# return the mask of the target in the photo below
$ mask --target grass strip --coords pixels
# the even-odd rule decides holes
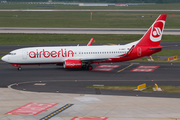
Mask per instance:
[[[158,87],[162,89],[162,91],[153,91],[153,87],[156,87],[154,86],[147,86],[147,89],[143,90],[145,92],[157,92],[172,93],[180,93],[180,88],[175,88],[177,87],[169,85],[167,86],[160,86]],[[119,90],[132,91],[138,87],[136,86],[86,86],[87,88],[100,89],[104,89],[115,90]]]
[[[180,56],[180,50],[178,49],[163,49],[163,50],[157,53],[153,54],[153,56]]]
[[[169,85],[167,86],[160,86],[158,87],[162,89],[162,91],[155,91],[158,92],[171,93],[180,93],[180,88],[175,88],[177,87]],[[155,92],[153,91],[153,87],[156,87],[154,86],[148,86],[147,89],[146,89],[142,91],[151,92]]]
[[[86,86],[86,88],[100,89],[104,89],[115,90],[119,90],[132,91],[138,87],[136,86]]]
[[[19,34],[14,33],[14,34],[13,34],[4,33],[0,34],[0,44],[3,45],[17,45],[34,44],[84,44],[88,43],[91,38],[93,37],[96,42],[94,43],[113,43],[128,42],[132,42],[141,38],[142,35],[111,35],[105,34],[107,35],[87,34]],[[179,42],[180,40],[180,35],[179,37]]]
[[[151,12],[145,11],[127,11],[129,12],[123,11],[94,11],[93,14],[93,20],[90,20],[90,11],[72,11],[58,12],[54,12],[26,11],[27,12],[21,11],[0,11],[0,23],[1,27],[40,27],[45,28],[43,27],[52,28],[147,28],[147,30],[162,12],[160,11]],[[163,12],[163,13],[168,15],[167,17],[165,29],[170,28],[180,28],[179,23],[180,25],[179,17],[180,19],[180,12],[178,11],[171,11],[167,12]]]
[[[136,41],[140,39],[143,35],[135,35],[117,34],[32,34],[14,33],[0,33],[0,45],[20,45],[39,44],[78,44],[87,44],[92,37],[93,37],[96,42],[93,44],[100,43],[110,43],[108,44],[117,43],[127,43]],[[180,35],[163,35],[162,41],[165,42],[171,42],[180,41]]]

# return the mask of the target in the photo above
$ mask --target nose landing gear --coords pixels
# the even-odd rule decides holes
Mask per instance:
[[[23,69],[20,67],[18,67],[18,70],[21,71]]]
[[[21,71],[22,69],[19,64],[12,64],[12,66],[17,67],[18,67],[18,70]]]

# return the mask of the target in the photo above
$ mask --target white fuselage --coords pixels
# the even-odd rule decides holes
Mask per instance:
[[[23,48],[12,51],[8,54],[2,58],[4,60],[9,63],[23,64],[27,63],[31,64],[35,63],[39,64],[52,63],[61,63],[65,61],[65,60],[72,59],[76,60],[96,58],[113,58],[117,56],[125,54],[131,47],[131,45],[114,45],[112,46],[66,46],[60,47],[62,46],[52,47],[35,47]]]

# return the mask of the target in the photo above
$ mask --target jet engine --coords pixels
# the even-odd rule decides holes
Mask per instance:
[[[64,64],[63,65],[64,68],[80,68],[78,69],[82,68],[82,61],[78,60],[65,60]]]

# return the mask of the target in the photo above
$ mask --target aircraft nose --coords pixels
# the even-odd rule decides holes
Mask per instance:
[[[7,62],[8,60],[7,56],[6,55],[1,58],[2,61]]]

